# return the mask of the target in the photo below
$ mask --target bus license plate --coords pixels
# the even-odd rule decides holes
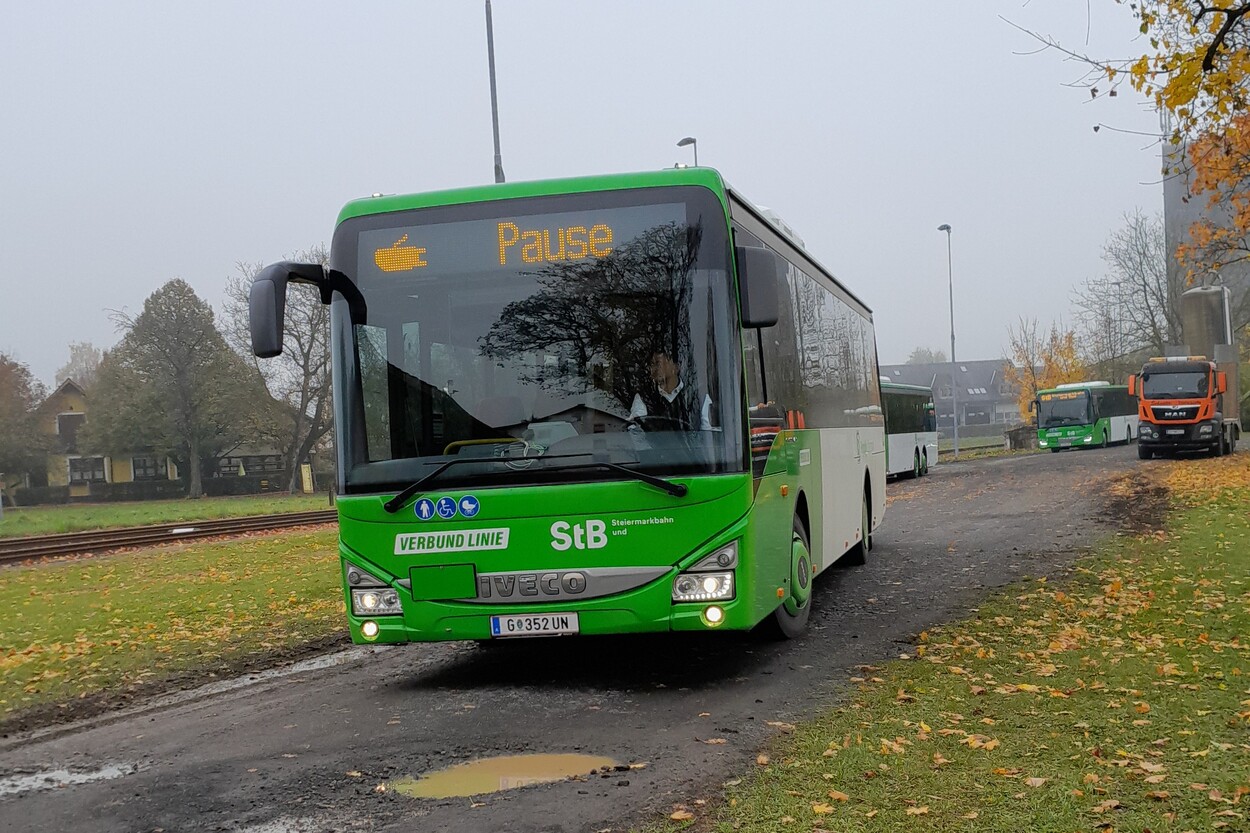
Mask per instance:
[[[544,635],[566,635],[579,633],[578,613],[549,613],[550,614],[502,615],[490,617],[491,637],[539,636]]]

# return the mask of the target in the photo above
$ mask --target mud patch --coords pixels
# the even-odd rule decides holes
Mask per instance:
[[[103,691],[60,703],[47,703],[14,713],[0,720],[0,738],[88,718],[136,705],[155,696],[193,689],[220,679],[261,671],[322,654],[332,650],[350,645],[350,638],[345,631],[321,639],[283,648],[258,653],[231,661],[194,669],[161,679],[123,688]]]
[[[58,789],[69,786],[119,778],[138,771],[138,765],[131,763],[107,765],[94,770],[76,770],[62,769],[15,774],[0,779],[0,798],[7,796],[18,795],[34,791]]]
[[[1120,530],[1132,534],[1144,534],[1154,532],[1164,527],[1172,504],[1170,492],[1157,478],[1142,470],[1137,470],[1113,479],[1102,495],[1103,512],[1105,517],[1115,520]]]

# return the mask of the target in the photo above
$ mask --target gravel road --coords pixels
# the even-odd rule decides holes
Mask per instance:
[[[810,631],[801,639],[781,644],[746,635],[525,641],[486,649],[462,644],[351,649],[309,664],[165,698],[131,710],[0,741],[0,829],[15,831],[241,831],[271,833],[342,830],[571,831],[624,830],[653,814],[715,795],[722,781],[746,771],[777,729],[768,723],[799,721],[837,700],[857,666],[895,658],[926,626],[964,614],[995,589],[1027,576],[1059,573],[1079,552],[1119,526],[1122,505],[1109,504],[1102,484],[1139,466],[1134,448],[1123,447],[942,464],[921,480],[888,484],[889,507],[866,566],[828,571],[817,581]],[[521,753],[577,753],[645,767],[467,798],[417,800],[394,789],[399,780],[477,758]]]

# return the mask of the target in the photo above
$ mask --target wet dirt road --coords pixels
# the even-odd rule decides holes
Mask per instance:
[[[777,731],[768,721],[794,722],[835,701],[855,666],[895,658],[925,626],[963,614],[994,589],[1025,576],[1057,573],[1084,547],[1113,532],[1120,519],[1105,514],[1101,483],[1139,465],[1134,447],[942,464],[923,480],[890,483],[888,511],[866,566],[826,571],[817,583],[810,629],[801,640],[775,644],[750,635],[525,641],[486,649],[460,644],[348,650],[311,667],[37,734],[0,740],[0,829],[16,831],[248,831],[252,833],[347,830],[582,831],[622,830],[674,804],[713,796],[723,781],[749,769],[759,748]],[[577,753],[646,767],[468,798],[418,799],[399,793],[395,782],[475,758],[522,753]]]

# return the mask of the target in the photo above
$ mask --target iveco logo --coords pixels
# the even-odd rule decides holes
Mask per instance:
[[[556,597],[583,594],[587,586],[587,577],[582,571],[553,571],[542,573],[526,573],[486,575],[478,577],[478,599],[487,599],[495,597],[506,599],[516,596],[529,597],[549,596]]]

